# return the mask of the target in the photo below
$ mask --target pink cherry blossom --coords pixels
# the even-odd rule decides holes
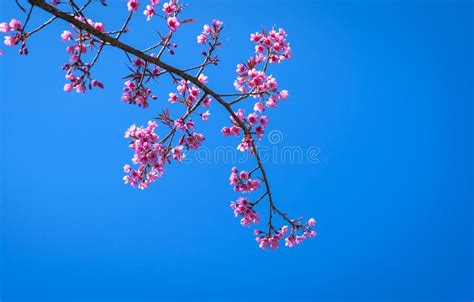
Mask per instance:
[[[314,227],[316,224],[316,220],[314,218],[310,218],[308,221],[308,225],[311,227]]]
[[[147,5],[145,11],[144,9],[143,14],[147,17],[147,21],[150,21],[153,16],[155,15],[155,11],[153,6],[151,5]]]
[[[178,99],[178,98],[177,94],[173,93],[169,93],[169,97],[168,101],[171,103],[175,103]]]
[[[163,12],[164,12],[169,15],[173,14],[177,9],[177,7],[174,3],[174,1],[170,1],[163,4]]]
[[[258,102],[256,103],[255,103],[254,107],[254,111],[258,112],[262,112],[261,113],[265,111],[265,108],[263,104],[259,102]]]
[[[9,24],[11,32],[13,30],[21,30],[22,28],[21,22],[19,20],[15,19],[11,19],[10,23]]]
[[[282,90],[281,92],[280,90],[279,96],[281,100],[283,100],[287,99],[288,95],[289,95],[287,90]]]
[[[93,24],[93,27],[100,32],[102,32],[103,33],[105,28],[103,23],[99,22],[97,22]]]
[[[10,31],[11,29],[9,24],[5,22],[1,22],[3,23],[0,23],[0,32],[1,32],[5,33]]]
[[[205,44],[207,41],[207,37],[205,35],[201,34],[197,36],[197,43],[201,44]]]
[[[13,47],[13,46],[18,44],[18,40],[14,37],[10,36],[5,36],[4,39],[4,44],[9,47]]]
[[[212,98],[210,97],[206,97],[203,101],[202,105],[204,106],[202,107],[208,107],[210,106],[212,102]]]
[[[258,215],[258,213],[253,210],[251,205],[248,199],[243,197],[239,197],[236,201],[231,202],[231,207],[234,212],[235,217],[241,216],[241,225],[245,226],[249,226],[253,223],[257,223],[260,221]]]
[[[201,115],[202,116],[202,120],[204,121],[208,121],[210,114],[209,110],[206,111],[206,112]]]
[[[169,17],[167,20],[167,24],[169,29],[174,32],[175,32],[180,25],[180,23],[177,18],[178,17]]]
[[[127,7],[129,12],[136,12],[138,9],[139,5],[139,1],[137,0],[129,0],[127,3]]]
[[[64,85],[64,91],[67,92],[71,92],[73,89],[73,85],[68,83]]]
[[[68,41],[72,39],[72,33],[70,31],[66,30],[65,29],[61,35],[61,39],[64,41]]]

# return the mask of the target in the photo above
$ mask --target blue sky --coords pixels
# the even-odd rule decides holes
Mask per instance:
[[[108,48],[94,73],[107,87],[84,96],[63,93],[64,75],[60,67],[67,59],[59,34],[67,26],[60,21],[29,40],[29,57],[20,57],[9,48],[0,60],[1,76],[1,227],[0,296],[3,301],[227,301],[469,301],[474,297],[472,274],[472,197],[473,2],[452,1],[363,1],[351,2],[273,1],[195,1],[191,1],[185,15],[200,20],[183,28],[176,36],[180,44],[176,56],[165,60],[181,67],[195,65],[200,54],[194,38],[204,23],[218,17],[225,22],[225,45],[220,51],[221,65],[208,71],[211,87],[220,92],[232,92],[235,65],[249,56],[254,49],[248,39],[250,33],[274,25],[287,29],[295,58],[273,68],[271,72],[290,93],[289,99],[270,114],[270,130],[281,131],[283,140],[276,147],[297,146],[305,150],[315,145],[319,149],[318,162],[291,163],[278,161],[266,163],[276,202],[292,215],[314,216],[318,221],[318,238],[295,248],[268,252],[257,249],[251,230],[240,226],[228,204],[237,197],[227,182],[231,164],[222,162],[170,165],[164,177],[144,192],[122,185],[122,168],[132,155],[122,134],[131,123],[144,124],[165,106],[169,87],[163,80],[154,87],[160,98],[146,111],[120,102],[123,77],[127,72],[124,54]],[[227,121],[227,113],[214,105],[209,123],[201,126],[209,149],[236,145],[234,140],[222,137],[218,131]],[[155,43],[157,21],[148,24],[140,14],[131,23],[132,32],[123,39],[141,48]],[[125,1],[117,0],[104,9],[97,5],[90,12],[94,20],[105,22],[106,28],[117,27],[126,16]],[[3,22],[21,14],[12,1],[2,1],[0,18]],[[32,21],[39,22],[48,16],[39,11]],[[250,162],[239,167],[250,169],[255,165]]]

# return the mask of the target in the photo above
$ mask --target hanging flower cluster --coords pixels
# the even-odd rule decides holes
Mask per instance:
[[[9,23],[5,22],[0,22],[0,33],[10,33],[4,36],[4,44],[8,47],[13,47],[21,43],[21,46],[19,52],[20,55],[28,55],[28,50],[26,44],[26,40],[28,36],[24,31],[22,24],[19,20],[15,19],[11,19]],[[0,49],[0,55],[3,55],[3,50]]]
[[[72,44],[66,47],[66,51],[69,55],[69,62],[61,68],[66,71],[66,78],[69,82],[64,85],[64,91],[67,92],[74,90],[78,93],[85,93],[87,88],[91,89],[94,87],[104,88],[104,85],[99,81],[91,77],[91,69],[94,63],[87,63],[84,58],[88,51],[89,50],[98,49],[98,41],[89,33],[80,29],[73,25],[71,25],[72,29],[63,31],[60,36],[62,41],[70,43]],[[90,19],[87,19],[80,15],[76,14],[75,18],[81,22],[86,23],[102,33],[104,32],[104,24],[101,22],[94,22]]]
[[[145,87],[144,83],[148,82],[149,80],[159,76],[160,70],[158,66],[147,63],[142,60],[138,58],[133,61],[133,65],[130,69],[133,73],[128,75],[126,78],[129,79],[124,84],[123,93],[121,98],[123,102],[130,104],[135,104],[143,108],[149,108],[149,98],[156,100],[157,96],[152,93],[151,88]]]

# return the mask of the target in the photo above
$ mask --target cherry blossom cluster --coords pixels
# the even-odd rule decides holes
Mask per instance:
[[[263,61],[268,57],[270,63],[279,63],[286,59],[291,58],[291,49],[289,44],[286,40],[287,34],[281,27],[277,32],[274,28],[267,34],[263,29],[261,33],[257,32],[251,35],[250,40],[256,43],[255,49],[258,59]]]
[[[302,220],[300,219],[290,221],[292,227],[290,232],[288,226],[282,226],[277,232],[275,229],[273,234],[269,236],[268,233],[264,236],[265,232],[260,230],[255,230],[254,233],[256,237],[256,240],[260,248],[265,249],[271,248],[272,249],[276,249],[279,247],[279,243],[284,237],[285,246],[291,248],[302,243],[306,239],[314,238],[316,236],[316,232],[310,228],[315,227],[316,223],[315,218],[310,218],[306,223],[302,224],[298,221]],[[298,235],[299,232],[302,235]]]
[[[157,15],[165,19],[168,27],[170,31],[175,32],[181,24],[177,16],[183,7],[179,4],[179,0],[173,0],[163,3],[162,9],[163,15],[160,15],[156,9],[156,6],[160,5],[160,0],[151,0],[143,12],[149,22],[153,17]],[[129,12],[133,13],[138,11],[140,5],[139,0],[129,0],[127,3],[127,7]]]
[[[260,188],[260,180],[256,179],[257,180],[254,180],[250,178],[251,174],[248,172],[244,171],[244,170],[239,173],[238,169],[235,167],[233,167],[232,170],[230,177],[229,176],[230,185],[232,185],[235,192],[239,192],[243,193],[252,192]]]
[[[62,41],[72,44],[66,47],[66,51],[69,55],[69,62],[61,68],[66,71],[66,78],[69,82],[64,85],[64,91],[67,92],[74,90],[78,93],[85,93],[87,88],[92,89],[93,87],[104,88],[104,85],[99,81],[91,77],[91,68],[94,65],[86,62],[83,56],[87,54],[88,51],[97,48],[97,41],[92,35],[72,25],[71,30],[64,30],[60,36]],[[90,25],[100,32],[104,33],[104,24],[101,22],[95,22],[80,15],[75,14],[75,18],[82,22]]]
[[[132,125],[125,133],[125,138],[133,139],[128,146],[135,152],[132,158],[132,163],[139,166],[137,170],[133,169],[128,164],[124,166],[124,172],[128,174],[123,179],[126,184],[143,189],[148,188],[150,183],[161,177],[164,172],[164,167],[169,157],[169,152],[163,145],[158,142],[158,135],[154,132],[158,125],[154,122],[150,121],[146,127],[139,127]]]
[[[184,104],[188,107],[195,103],[199,96],[201,92],[200,88],[196,86],[185,80],[181,80],[176,87],[177,93],[173,92],[169,93],[168,101],[171,103],[179,103]],[[209,104],[209,101],[206,101],[206,104]],[[201,79],[203,76],[201,74]]]
[[[10,33],[4,36],[4,44],[9,47],[12,47],[19,44],[20,42],[22,43],[20,49],[19,53],[26,55],[28,54],[28,50],[26,46],[26,42],[27,36],[23,30],[22,24],[19,20],[15,19],[11,19],[10,22],[0,22],[0,33]],[[3,55],[3,50],[0,50],[0,55]]]
[[[255,224],[260,222],[258,215],[258,213],[253,210],[253,205],[249,202],[248,198],[243,197],[239,197],[236,201],[231,202],[231,208],[233,209],[235,217],[241,216],[242,217],[240,223],[244,226],[250,226],[252,223]]]
[[[131,69],[133,73],[127,76],[128,80],[124,82],[123,94],[122,95],[121,100],[126,103],[131,104],[135,104],[143,108],[149,108],[149,98],[156,100],[157,96],[152,93],[151,89],[145,86],[144,83],[148,82],[150,78],[151,79],[159,76],[160,72],[159,67],[155,65],[151,68],[150,64],[149,64],[138,58],[133,61]]]
[[[202,33],[197,36],[197,42],[200,44],[205,44],[209,41],[213,41],[217,40],[220,33],[222,29],[223,22],[219,20],[214,19],[211,26],[207,24],[204,25]]]

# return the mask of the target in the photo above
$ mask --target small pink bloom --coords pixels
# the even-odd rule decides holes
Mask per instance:
[[[198,78],[199,82],[203,83],[203,84],[208,82],[208,77],[203,74],[200,74]]]
[[[208,121],[209,115],[210,117],[210,113],[208,109],[206,112],[201,115],[202,116],[202,120],[204,121]]]
[[[316,224],[316,220],[314,218],[310,218],[308,221],[308,225],[311,227],[314,227]]]
[[[169,93],[169,97],[168,101],[172,103],[176,102],[178,100],[178,96],[174,93]]]
[[[181,145],[176,147],[172,149],[173,158],[179,162],[181,162],[185,155],[182,151],[183,149],[183,145],[182,147]]]
[[[94,23],[93,27],[97,30],[102,33],[104,32],[104,24],[100,22],[95,22],[97,23]]]
[[[287,99],[288,95],[289,95],[287,90],[282,90],[281,92],[280,90],[279,96],[281,100],[283,100]]]
[[[20,30],[22,27],[21,22],[19,20],[15,19],[11,19],[10,24],[9,22],[10,30]]]
[[[205,35],[211,34],[213,30],[210,26],[206,24],[206,25],[203,26],[203,30],[202,34]]]
[[[180,23],[176,17],[169,17],[167,20],[167,24],[170,30],[174,32],[175,32],[180,25]]]
[[[258,122],[259,118],[258,114],[254,113],[252,113],[247,116],[247,121],[248,121],[250,125],[256,124]]]
[[[144,9],[143,14],[147,17],[147,21],[150,21],[153,16],[154,16],[155,12],[154,7],[151,5],[147,5],[145,11]]]
[[[1,22],[3,23],[0,23],[0,32],[1,32],[5,33],[10,31],[11,29],[9,24],[5,22]]]
[[[197,43],[201,44],[205,44],[207,41],[207,39],[205,35],[201,34],[197,36]]]
[[[211,97],[206,97],[203,101],[203,107],[209,107],[211,105],[212,99]]]
[[[61,39],[64,41],[67,41],[72,39],[72,33],[70,31],[66,30],[65,29],[61,35]]]
[[[9,47],[13,47],[14,45],[18,44],[18,42],[14,37],[10,36],[5,36],[4,39],[4,44]]]
[[[129,0],[127,4],[128,11],[131,12],[136,12],[138,9],[139,5],[139,1],[137,0]]]
[[[64,91],[67,92],[71,92],[73,88],[73,85],[68,83],[64,85]]]
[[[79,93],[84,93],[85,91],[85,87],[84,83],[80,83],[82,84],[76,85],[76,92]]]
[[[261,113],[265,111],[265,108],[263,104],[259,102],[255,103],[254,107],[254,111],[261,112]]]
[[[150,3],[152,6],[156,6],[159,5],[160,1],[158,0],[151,0]]]
[[[172,2],[171,1],[168,3],[164,3],[162,11],[169,15],[171,15],[176,9],[176,5]]]
[[[220,29],[220,28],[223,24],[223,22],[219,20],[214,19],[213,21],[213,25],[216,30]]]
[[[276,97],[272,95],[266,102],[266,106],[270,108],[273,108],[277,106],[277,97]]]

